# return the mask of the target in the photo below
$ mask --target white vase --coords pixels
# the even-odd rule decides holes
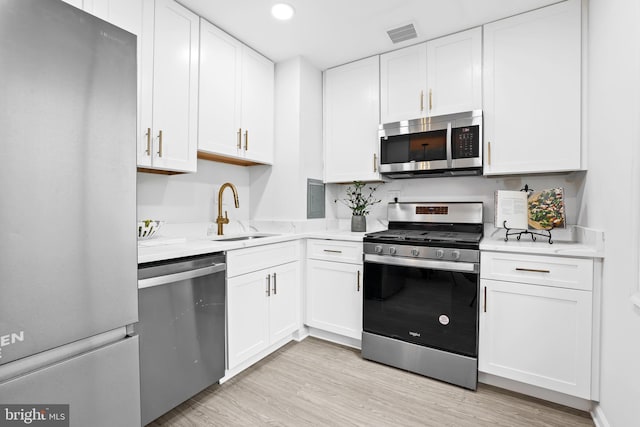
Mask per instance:
[[[366,216],[362,215],[352,215],[351,222],[351,231],[354,232],[365,232],[366,230]]]

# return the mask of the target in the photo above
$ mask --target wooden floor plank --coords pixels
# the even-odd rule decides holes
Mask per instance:
[[[153,422],[150,426],[192,427],[211,426],[379,426],[476,427],[481,426],[504,427],[565,427],[594,426],[593,422],[587,413],[481,384],[476,392],[464,389],[401,370],[361,359],[360,351],[308,337],[302,342],[289,344],[222,385],[212,386]]]

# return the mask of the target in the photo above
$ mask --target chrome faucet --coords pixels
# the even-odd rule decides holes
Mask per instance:
[[[222,202],[223,192],[225,188],[230,187],[233,193],[235,206],[237,208],[239,208],[239,201],[237,191],[235,186],[231,183],[227,182],[222,185],[219,190],[218,199],[218,216],[216,220],[217,226],[217,235],[223,235],[223,224],[228,224],[229,222],[227,211],[225,211],[225,217],[222,216]]]

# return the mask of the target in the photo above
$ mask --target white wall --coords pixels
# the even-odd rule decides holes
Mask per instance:
[[[255,166],[251,168],[251,192],[252,196],[251,219],[260,220],[306,220],[306,178],[322,179],[322,78],[320,70],[316,69],[299,56],[290,60],[276,64],[275,73],[275,154],[273,166]]]
[[[227,189],[223,195],[223,210],[228,210],[228,215],[231,220],[248,220],[250,216],[250,192],[249,171],[247,167],[238,166],[202,160],[198,160],[198,172],[194,174],[162,175],[143,173],[137,173],[137,193],[138,219],[150,219],[161,220],[173,223],[214,222],[217,216],[217,206],[218,192],[221,185],[226,182],[231,182],[236,186],[239,196],[240,209],[235,208],[231,191]]]
[[[640,191],[639,183],[632,169],[638,166],[638,146],[640,139],[640,2],[636,0],[591,0],[589,20],[588,113],[589,171],[587,175],[580,222],[588,226],[605,230],[606,257],[604,264],[602,315],[602,339],[601,394],[600,409],[611,427],[640,426],[640,309],[633,306],[629,298],[638,288],[638,267],[637,238],[639,217],[633,203]]]

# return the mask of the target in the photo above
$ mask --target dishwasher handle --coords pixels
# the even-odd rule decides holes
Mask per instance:
[[[143,279],[138,281],[138,289],[141,289],[180,281],[194,278],[225,271],[226,269],[226,263],[219,263],[214,265],[202,268],[177,273],[154,277]]]

